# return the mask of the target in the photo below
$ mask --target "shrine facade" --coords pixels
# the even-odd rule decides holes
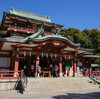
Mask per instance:
[[[48,16],[43,16],[19,10],[12,8],[9,12],[9,13],[4,12],[3,15],[3,17],[1,25],[1,29],[7,32],[6,33],[3,37],[1,35],[0,40],[0,70],[3,71],[13,71],[14,75],[18,75],[18,72],[22,70],[25,72],[26,76],[31,76],[36,77],[37,75],[38,64],[41,68],[41,76],[44,77],[50,77],[53,75],[52,72],[52,67],[53,69],[56,64],[58,67],[58,75],[59,77],[66,76],[70,76],[70,77],[74,76],[81,75],[80,70],[84,67],[86,63],[88,64],[87,67],[89,70],[92,70],[91,65],[91,57],[89,57],[90,53],[94,50],[90,49],[85,49],[80,47],[80,44],[76,44],[70,41],[69,39],[65,38],[58,34],[58,31],[64,26],[62,25],[56,24],[52,22]],[[34,65],[34,69],[32,72],[32,65]],[[0,77],[2,78],[5,76],[3,75]]]

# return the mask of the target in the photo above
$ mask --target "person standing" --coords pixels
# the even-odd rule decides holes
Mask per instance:
[[[54,67],[54,77],[58,78],[57,77],[58,67],[56,64]]]
[[[40,77],[41,75],[41,68],[38,64],[37,71],[37,76]]]

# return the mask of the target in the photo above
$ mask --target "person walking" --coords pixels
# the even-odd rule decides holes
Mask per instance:
[[[37,71],[37,76],[40,77],[41,75],[41,68],[38,64]]]

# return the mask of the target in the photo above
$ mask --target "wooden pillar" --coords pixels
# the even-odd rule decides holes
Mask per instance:
[[[74,76],[77,77],[77,63],[74,59],[73,61],[73,66]]]
[[[89,60],[90,68],[90,72],[89,76],[91,77],[92,75],[91,71],[92,71],[91,63],[91,59]]]
[[[18,77],[18,72],[19,60],[18,58],[15,58],[15,62],[14,69],[14,77]]]
[[[15,60],[14,71],[18,71],[19,61],[18,57],[17,59],[16,57]]]
[[[59,63],[59,77],[62,77],[63,76],[62,69],[62,57],[60,57],[59,61],[58,65]]]
[[[35,60],[36,60],[35,69],[35,77],[37,77],[37,68],[39,64],[39,55],[36,55]]]

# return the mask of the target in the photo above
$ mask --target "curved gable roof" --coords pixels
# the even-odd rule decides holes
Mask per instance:
[[[68,39],[61,36],[62,35],[57,35],[53,34],[53,35],[44,36],[40,38],[29,38],[30,41],[42,42],[48,40],[60,40],[68,43],[73,46],[79,47],[80,45],[81,44],[76,44],[72,42]]]

